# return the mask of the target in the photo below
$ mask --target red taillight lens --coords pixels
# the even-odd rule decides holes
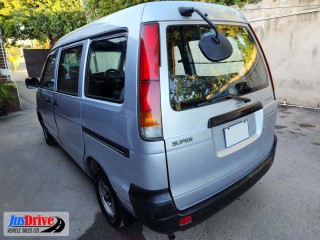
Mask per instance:
[[[152,23],[143,25],[142,24],[140,45],[140,50],[139,95],[139,120],[141,132],[145,138],[155,138],[162,137],[162,132],[160,98],[160,83],[159,64],[160,60],[159,45],[159,27],[158,23]]]
[[[160,97],[159,95],[160,91],[159,87],[159,81],[152,80],[150,81],[146,81],[140,82],[139,86],[140,96],[140,111],[145,112],[156,111],[160,111],[160,106],[159,101]]]
[[[267,68],[270,78],[271,82],[274,95],[274,99],[276,99],[275,94],[275,89],[272,75],[267,59],[261,44],[253,29],[251,25],[249,24],[250,29],[254,36],[258,44],[261,51],[266,64]]]
[[[191,215],[189,215],[179,220],[179,225],[182,226],[187,224],[191,222],[192,220],[192,219]]]
[[[159,28],[157,23],[148,24],[142,25],[141,35],[140,50],[140,81],[159,80],[159,32],[158,34]]]

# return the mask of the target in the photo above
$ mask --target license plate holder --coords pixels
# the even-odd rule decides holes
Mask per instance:
[[[249,132],[248,121],[246,120],[238,123],[225,128],[224,129],[225,142],[226,148],[228,148],[248,138],[249,138]]]

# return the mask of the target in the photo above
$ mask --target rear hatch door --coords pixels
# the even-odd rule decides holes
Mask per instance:
[[[233,48],[233,53],[230,58],[219,62],[210,62],[201,52],[198,45],[200,39],[208,34],[212,33],[212,29],[202,21],[197,21],[192,23],[178,22],[161,22],[160,27],[160,36],[166,36],[165,40],[161,41],[161,67],[160,71],[161,79],[161,100],[163,131],[167,154],[168,173],[170,189],[177,208],[183,210],[216,194],[242,178],[262,162],[269,152],[272,146],[275,121],[275,102],[268,72],[260,50],[256,43],[248,25],[242,24],[218,23],[218,29],[227,36]],[[233,95],[249,98],[251,102],[245,102],[238,99],[226,97],[228,95]]]

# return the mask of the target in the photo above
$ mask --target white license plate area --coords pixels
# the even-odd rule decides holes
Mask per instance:
[[[236,144],[250,137],[249,136],[248,121],[246,120],[244,121],[243,121],[234,125],[224,128],[224,132],[226,147],[227,148]]]

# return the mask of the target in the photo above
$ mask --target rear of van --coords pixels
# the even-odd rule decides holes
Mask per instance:
[[[139,75],[138,79],[139,91],[139,126],[141,138],[147,141],[164,141],[165,146],[169,189],[162,189],[158,191],[145,191],[135,186],[130,186],[129,197],[136,217],[150,228],[159,232],[172,232],[179,229],[184,229],[195,224],[228,204],[254,185],[269,169],[273,162],[276,145],[276,138],[274,134],[276,118],[276,103],[271,73],[262,49],[251,27],[240,13],[230,8],[211,4],[184,2],[146,4],[143,12],[140,36]],[[219,31],[227,37],[233,49],[232,54],[229,58],[216,62],[208,60],[199,47],[199,41],[204,37],[214,33],[213,29],[195,13],[191,16],[185,17],[179,14],[178,7],[194,7],[198,9],[216,24]],[[166,9],[164,13],[159,12],[160,7]]]

